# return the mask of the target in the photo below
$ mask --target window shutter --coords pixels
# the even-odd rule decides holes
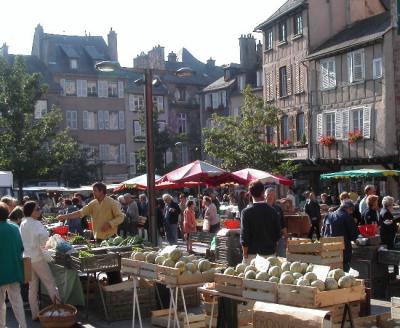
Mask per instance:
[[[87,81],[85,80],[77,80],[77,96],[80,97],[87,97]]]
[[[104,98],[108,97],[108,82],[104,80],[99,80],[98,83],[98,88],[99,92],[98,93],[99,97]]]
[[[218,97],[218,93],[212,93],[212,105],[213,109],[217,109],[219,105],[218,100],[219,100]]]
[[[292,65],[287,65],[286,70],[287,68],[287,95],[291,95],[292,93]]]
[[[134,122],[134,136],[140,136],[143,134],[141,133],[142,131],[141,129],[140,122],[136,120]]]
[[[328,61],[328,81],[329,88],[334,88],[336,85],[336,73],[335,64],[335,60],[334,58]]]
[[[317,129],[316,133],[317,141],[318,143],[323,134],[323,114],[317,114]]]
[[[350,110],[348,109],[346,109],[342,111],[342,125],[343,135],[343,139],[348,139],[348,134],[350,130]]]
[[[343,138],[343,134],[342,117],[342,112],[341,110],[337,110],[335,114],[335,137],[337,140],[341,140]]]
[[[295,94],[299,93],[301,92],[300,83],[300,66],[299,62],[296,62],[294,66],[295,74]]]
[[[366,138],[371,138],[371,107],[367,106],[366,105],[363,109],[363,137]]]
[[[100,144],[99,147],[99,154],[100,160],[107,160],[107,148],[108,148],[106,144]]]
[[[365,73],[364,70],[364,52],[362,51],[358,51],[353,54],[354,66],[353,68],[354,72],[354,77],[356,81],[359,81],[364,80]]]
[[[276,89],[276,99],[279,99],[280,95],[280,73],[279,68],[277,68],[276,73],[275,81]]]
[[[120,98],[124,98],[124,82],[122,81],[118,81],[118,97]]]
[[[65,79],[60,79],[61,93],[61,95],[65,96]]]
[[[133,152],[131,152],[130,155],[130,173],[135,174],[136,174],[136,154]]]
[[[164,100],[163,96],[157,96],[157,107],[159,112],[165,111],[164,110]]]
[[[119,163],[124,164],[126,163],[126,149],[125,144],[120,144],[119,149]]]
[[[348,80],[351,84],[353,81],[353,77],[352,66],[353,68],[352,59],[352,54],[350,53],[348,54],[347,55],[347,64],[348,76]]]
[[[211,103],[210,105],[210,99],[209,94],[205,94],[204,98],[205,100],[205,108],[206,108],[210,107]]]
[[[83,97],[82,94],[82,80],[77,80],[77,97]]]
[[[103,117],[104,121],[104,129],[109,130],[110,128],[110,115],[109,111],[104,111]]]
[[[135,108],[134,99],[134,95],[129,95],[128,101],[129,105],[129,111],[133,111],[137,110]]]
[[[373,79],[377,79],[382,78],[382,58],[375,58],[373,61]]]
[[[223,90],[222,93],[222,103],[225,109],[227,107],[227,103],[226,94],[227,96],[226,90]]]
[[[104,129],[104,112],[102,111],[98,111],[98,128],[99,130]]]
[[[329,86],[329,77],[328,62],[325,61],[320,63],[320,83],[321,89],[327,89]]]
[[[83,111],[83,129],[88,129],[88,111]]]
[[[118,114],[118,121],[119,129],[123,130],[124,128],[125,130],[125,115],[124,111],[119,111]]]

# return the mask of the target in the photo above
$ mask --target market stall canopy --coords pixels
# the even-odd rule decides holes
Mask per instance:
[[[331,173],[323,174],[320,175],[320,179],[324,180],[325,179],[347,179],[361,177],[381,177],[400,176],[400,171],[398,170],[390,170],[368,169],[357,169],[359,170],[354,170],[335,172]]]
[[[239,177],[235,176],[231,173],[226,171],[211,164],[198,160],[195,161],[177,169],[168,173],[155,182],[158,184],[162,182],[184,183],[187,182],[199,182],[204,184],[211,185],[215,186],[224,183],[235,182],[233,183],[245,184],[247,181]]]
[[[263,183],[272,183],[289,186],[293,185],[293,180],[290,179],[282,176],[274,175],[271,174],[267,172],[255,169],[250,168],[246,168],[238,171],[233,172],[233,176],[234,175],[242,179],[246,180],[247,184],[249,184],[253,181],[255,180],[259,180]]]
[[[121,191],[125,189],[140,189],[142,190],[147,189],[147,174],[143,174],[143,175],[138,176],[122,182],[114,187],[113,192],[117,192]],[[160,178],[159,174],[154,176],[156,180]]]
[[[205,185],[205,183],[199,182],[188,181],[188,182],[179,183],[169,182],[162,182],[156,183],[156,189],[173,189],[190,188],[199,187],[197,186]]]

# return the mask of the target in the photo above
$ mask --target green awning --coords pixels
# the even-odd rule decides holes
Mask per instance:
[[[389,170],[369,169],[360,169],[356,170],[353,170],[336,172],[324,174],[321,174],[320,177],[321,180],[330,179],[347,179],[361,177],[381,177],[400,176],[400,171],[398,170]]]

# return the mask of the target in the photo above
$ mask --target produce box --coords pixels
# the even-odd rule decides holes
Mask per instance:
[[[214,277],[215,285],[215,289],[219,292],[238,296],[242,296],[243,284],[243,278],[238,277],[229,275],[221,274],[216,273]]]
[[[121,261],[121,272],[131,274],[145,279],[156,280],[158,276],[157,275],[157,269],[158,265],[141,261],[135,260],[128,258],[122,258]]]
[[[207,272],[191,274],[181,274],[180,269],[158,265],[157,268],[157,272],[158,280],[166,284],[173,285],[185,285],[209,282],[212,282],[214,279],[214,274],[216,273],[211,272]]]
[[[185,312],[179,312],[177,320],[172,312],[171,317],[171,325],[174,326],[179,322],[179,327],[190,328],[204,328],[205,324],[205,314],[193,314],[189,313],[188,315],[189,323],[187,322]],[[169,309],[164,309],[162,310],[152,311],[151,320],[151,325],[159,327],[168,327],[168,321]]]
[[[347,288],[343,288],[326,291],[319,291],[319,289],[315,287],[305,286],[298,286],[282,284],[278,284],[277,288],[278,292],[278,303],[280,304],[296,306],[308,308],[321,308],[339,304],[363,300],[365,297],[365,288],[363,280],[357,280],[360,285]]]
[[[277,302],[277,283],[266,281],[257,280],[251,279],[243,279],[243,287],[242,296],[248,299],[261,301],[275,303]]]
[[[330,319],[333,324],[337,324],[341,323],[344,311],[344,304],[340,304],[332,306],[324,308],[320,309],[330,311],[331,315]],[[360,315],[360,301],[355,302],[349,303],[350,309],[352,314],[353,320],[359,317]],[[348,321],[348,317],[347,315],[347,319]]]
[[[289,240],[287,246],[287,251],[294,254],[321,254],[333,251],[344,251],[344,241],[343,237],[325,237],[321,238],[319,242],[313,242],[309,239]]]
[[[121,283],[107,286],[101,286],[110,322],[111,321],[120,320],[128,320],[132,318],[133,300],[133,281],[126,281]],[[155,286],[148,284],[141,280],[137,289],[140,309],[142,317],[148,317],[151,315],[151,311],[155,310],[157,306],[155,291]],[[100,295],[97,295],[96,299],[98,303],[99,312],[103,314],[103,308]]]
[[[103,271],[101,272],[119,271],[121,267],[121,258],[118,254],[114,253],[110,253],[106,254],[102,254],[86,257],[80,258],[75,255],[71,256],[71,265],[73,269],[86,273],[93,272],[98,272]]]
[[[332,268],[342,268],[343,264],[343,251],[332,251],[322,255],[302,254],[293,254],[289,252],[286,252],[287,260],[291,262],[297,261],[307,263],[322,265],[329,266]]]

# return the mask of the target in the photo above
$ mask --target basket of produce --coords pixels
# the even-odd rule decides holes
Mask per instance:
[[[118,254],[114,253],[108,253],[105,249],[103,254],[95,254],[90,251],[79,251],[78,256],[72,254],[71,258],[72,268],[85,273],[92,272],[98,272],[100,271],[105,272],[116,271],[120,270],[121,266],[121,258]]]
[[[76,324],[76,320],[77,310],[74,306],[66,304],[53,304],[46,307],[39,312],[39,318],[42,328],[67,328],[72,327]]]
[[[230,229],[236,229],[240,228],[240,220],[232,219],[226,219],[226,221],[225,219],[223,223],[225,227],[225,228]]]
[[[364,237],[372,237],[376,235],[377,234],[378,226],[377,224],[364,224],[366,225],[362,225],[358,226],[359,233],[360,232],[363,236]]]
[[[69,231],[69,227],[65,225],[64,226],[60,226],[52,228],[52,230],[54,234],[58,234],[62,236],[65,236]]]
[[[80,235],[76,235],[74,236],[69,240],[70,244],[75,245],[85,245],[87,244],[87,240],[82,236]]]

